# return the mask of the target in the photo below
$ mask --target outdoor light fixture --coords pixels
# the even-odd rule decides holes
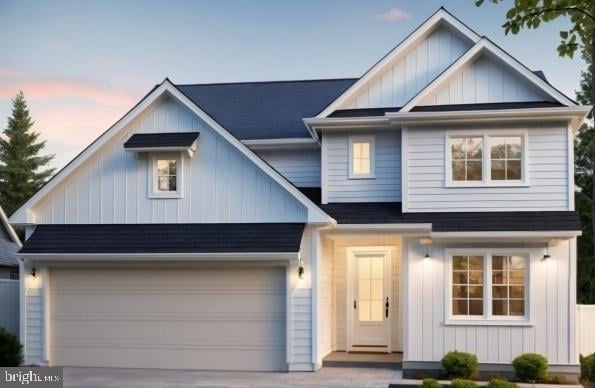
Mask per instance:
[[[298,269],[297,274],[298,272],[298,278],[300,279],[304,279],[304,270],[303,263],[301,257],[299,257],[298,260]]]
[[[35,265],[33,265],[32,269],[30,274],[31,274],[32,277],[36,277],[36,272]]]
[[[546,249],[545,254],[544,254],[542,259],[545,260],[545,259],[549,259],[551,257],[549,253],[549,242],[546,242]]]
[[[424,256],[425,259],[426,257],[426,259],[431,257],[429,253],[429,249],[427,244],[425,247],[426,248],[426,252]]]

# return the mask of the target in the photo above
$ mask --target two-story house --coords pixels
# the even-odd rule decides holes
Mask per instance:
[[[577,373],[575,311],[576,239],[582,227],[574,211],[573,137],[591,107],[580,106],[551,85],[542,72],[530,70],[487,38],[479,35],[441,8],[359,78],[354,79],[177,85],[167,79],[153,89],[121,119],[65,167],[9,219],[13,224],[26,227],[27,239],[22,250],[22,334],[27,363],[71,366],[276,371],[312,371],[321,368],[323,358],[331,352],[402,352],[406,377],[437,370],[443,354],[453,349],[476,353],[483,371],[508,371],[513,357],[533,351],[547,356],[553,373]]]

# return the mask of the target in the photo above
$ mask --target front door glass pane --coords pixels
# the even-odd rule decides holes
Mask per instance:
[[[384,305],[383,301],[384,297],[384,257],[380,256],[373,256],[369,257],[358,257],[358,313],[359,321],[382,321]]]

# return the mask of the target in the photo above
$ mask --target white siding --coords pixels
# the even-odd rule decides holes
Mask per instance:
[[[595,305],[577,305],[577,315],[576,319],[577,325],[577,349],[579,354],[586,356],[595,352]]]
[[[322,357],[333,351],[336,341],[334,337],[335,318],[334,309],[335,302],[334,293],[334,268],[333,245],[332,241],[326,238],[322,238],[320,242],[322,245],[322,254],[319,265],[319,281],[320,285],[319,296],[319,307],[320,315],[319,320],[320,324],[319,339],[319,352]]]
[[[345,351],[347,347],[347,318],[348,314],[347,307],[347,264],[348,258],[347,251],[348,247],[369,246],[390,246],[392,263],[391,306],[391,342],[392,351],[403,351],[402,312],[401,303],[402,299],[401,286],[401,240],[399,236],[387,234],[367,237],[355,236],[333,238],[333,257],[334,301],[335,335],[333,350]]]
[[[395,62],[388,65],[386,70],[373,79],[361,92],[338,109],[368,108],[379,107],[402,106],[466,51],[470,48],[471,42],[450,28],[442,26],[435,30],[418,44],[403,55],[397,58]]]
[[[307,216],[305,207],[243,156],[212,129],[182,105],[171,99],[164,99],[144,113],[121,133],[119,137],[102,148],[58,187],[35,209],[37,223],[168,223],[247,222],[278,222],[305,221]],[[183,199],[148,199],[148,159],[146,153],[138,157],[124,150],[123,144],[132,133],[163,132],[200,131],[198,149],[193,158],[184,155]]]
[[[566,124],[542,124],[521,127],[528,129],[529,160],[528,164],[529,178],[529,187],[499,187],[461,188],[445,187],[445,129],[429,128],[410,128],[408,132],[408,165],[407,169],[408,189],[408,212],[454,211],[545,210],[569,210],[568,169],[568,136]]]
[[[258,155],[284,176],[297,187],[320,187],[321,181],[321,161],[320,148],[314,149],[303,149],[291,150],[287,149],[273,150],[254,150]]]
[[[0,279],[0,328],[3,328],[18,337],[19,333],[20,311],[19,307],[20,301],[20,289],[18,280]]]
[[[364,134],[375,136],[375,178],[367,179],[349,179],[349,136],[352,134],[344,133],[323,134],[322,146],[327,155],[327,165],[322,167],[327,169],[326,189],[329,203],[334,202],[381,202],[400,201],[401,197],[401,136],[400,131],[393,132],[383,131],[369,132]]]
[[[542,354],[548,358],[550,364],[576,364],[578,359],[575,349],[575,330],[572,324],[576,310],[572,290],[576,284],[573,276],[575,257],[572,247],[576,240],[565,241],[550,249],[551,259],[541,260],[545,251],[542,246],[496,246],[500,248],[528,248],[530,252],[530,326],[496,325],[489,326],[473,325],[445,325],[445,280],[452,275],[445,272],[445,245],[432,244],[430,259],[423,259],[426,250],[415,240],[409,239],[404,257],[404,266],[407,288],[405,292],[409,302],[404,314],[406,327],[404,361],[439,361],[446,352],[453,350],[475,353],[480,363],[510,363],[517,355],[528,352]],[[465,245],[451,246],[453,248],[465,248]],[[482,245],[482,249],[492,246]]]
[[[43,360],[43,341],[44,336],[43,323],[43,304],[41,288],[29,288],[26,292],[26,313],[25,311],[26,319],[26,336],[25,363],[30,364],[40,364]]]
[[[527,81],[495,60],[482,55],[474,62],[455,75],[443,86],[422,101],[419,105],[467,104],[478,103],[517,102],[530,101],[548,101],[552,99],[532,85]]]

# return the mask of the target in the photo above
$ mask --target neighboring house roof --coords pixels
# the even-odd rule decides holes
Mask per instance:
[[[0,208],[0,219],[2,226],[0,229],[0,266],[18,266],[18,258],[16,254],[22,246],[20,240],[12,227],[9,223],[7,218],[2,208]]]
[[[25,243],[20,253],[26,254],[41,253],[89,254],[96,253],[262,253],[298,253],[305,224],[301,223],[217,223],[215,224],[118,224],[114,225],[104,224],[74,225],[38,225],[33,233]]]
[[[340,224],[400,224],[431,223],[433,232],[466,232],[501,231],[582,231],[579,215],[572,211],[538,211],[504,212],[444,212],[422,213],[402,213],[401,204],[397,202],[387,203],[337,203],[321,205],[322,209],[330,215]]]
[[[124,144],[124,148],[149,148],[172,147],[190,147],[199,136],[199,132],[183,132],[177,133],[166,132],[162,133],[153,133],[133,134]]]
[[[315,116],[356,81],[356,77],[347,79],[332,79],[266,82],[221,83],[211,84],[176,85],[185,95],[236,137],[241,140],[284,138],[310,138],[311,136],[303,122],[303,118]]]

